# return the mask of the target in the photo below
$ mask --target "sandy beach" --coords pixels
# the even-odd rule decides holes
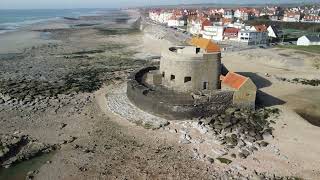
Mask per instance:
[[[229,70],[249,76],[255,82],[259,89],[257,105],[261,107],[277,108],[281,110],[278,117],[273,117],[273,138],[268,140],[269,145],[256,151],[245,159],[225,156],[233,161],[229,165],[208,161],[208,156],[214,156],[213,149],[222,148],[208,140],[200,143],[183,144],[179,142],[183,129],[190,129],[190,136],[195,139],[207,139],[209,135],[200,133],[192,127],[192,121],[171,121],[169,125],[155,130],[147,129],[110,110],[107,99],[116,93],[124,94],[122,90],[129,73],[144,66],[158,64],[162,49],[173,44],[182,44],[185,40],[158,25],[146,24],[141,32],[132,25],[139,16],[138,11],[126,11],[131,17],[126,23],[114,21],[110,22],[104,19],[95,17],[95,25],[90,24],[90,18],[79,21],[64,20],[38,25],[19,31],[0,35],[0,134],[2,139],[10,137],[23,137],[33,149],[22,143],[16,146],[26,149],[26,153],[14,156],[25,157],[37,156],[49,148],[52,156],[42,159],[40,165],[30,166],[24,165],[13,175],[10,169],[19,164],[18,158],[6,157],[13,162],[8,169],[0,168],[0,178],[20,179],[30,175],[36,179],[171,179],[224,179],[232,177],[236,179],[260,179],[257,173],[266,173],[266,178],[274,176],[309,179],[317,179],[320,175],[320,145],[318,140],[320,129],[315,124],[320,121],[320,94],[319,87],[292,82],[293,78],[308,79],[317,79],[320,74],[318,67],[320,63],[319,55],[275,48],[265,49],[257,49],[222,53],[222,62]],[[303,118],[312,117],[313,124]],[[119,105],[119,112],[125,106]],[[20,158],[22,162],[29,158]]]

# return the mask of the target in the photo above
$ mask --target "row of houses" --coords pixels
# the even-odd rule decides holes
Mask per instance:
[[[299,12],[294,12],[288,11],[290,12],[286,12],[282,15],[270,15],[269,18],[274,21],[292,22],[301,22],[316,23],[320,23],[320,16],[318,15],[306,15]]]
[[[171,25],[177,25],[179,20],[179,25],[186,24],[187,19],[190,17],[202,17],[206,15],[208,17],[212,20],[213,19],[217,20],[224,19],[244,21],[264,16],[266,16],[275,21],[294,22],[305,22],[320,23],[320,7],[316,6],[311,8],[306,6],[306,7],[289,8],[277,7],[267,7],[261,8],[239,8],[235,9],[223,8],[217,9],[213,8],[199,9],[171,9],[173,10],[155,9],[151,10],[149,14],[150,18],[157,22],[164,23],[168,23],[169,20]]]
[[[170,27],[182,27],[188,32],[193,35],[200,36],[204,38],[209,39],[216,41],[224,41],[228,40],[241,42],[250,45],[254,45],[267,44],[269,38],[278,38],[283,35],[281,31],[277,28],[273,26],[268,27],[264,25],[248,26],[240,21],[235,22],[228,18],[224,18],[213,13],[217,12],[211,12],[211,15],[205,14],[200,14],[196,11],[172,11],[168,12],[164,11],[150,11],[149,16],[152,20],[165,24]],[[229,12],[228,10],[223,12]]]
[[[153,20],[162,23],[177,24],[176,20],[177,21],[181,21],[180,24],[183,24],[182,21],[186,22],[186,20],[190,17],[203,17],[205,16],[214,19],[219,20],[223,18],[224,19],[237,20],[244,21],[255,18],[260,16],[260,12],[258,9],[252,8],[240,8],[235,10],[231,9],[226,9],[220,8],[222,9],[209,9],[203,10],[185,9],[181,10],[175,9],[171,10],[155,9],[149,11],[149,17]]]
[[[269,31],[271,32],[270,35],[273,34],[274,36],[278,36],[273,29],[275,28],[270,27],[268,31],[268,26],[263,25],[251,26],[246,26],[240,27],[238,26],[234,27],[218,25],[214,25],[212,26],[204,26],[204,29],[199,33],[203,36],[202,37],[207,39],[211,39],[215,41],[226,41],[224,40],[232,41],[236,41],[247,44],[248,45],[263,45],[268,43],[268,41]]]

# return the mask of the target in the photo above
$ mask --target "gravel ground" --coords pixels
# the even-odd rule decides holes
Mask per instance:
[[[165,119],[152,115],[141,110],[132,104],[128,98],[126,94],[126,82],[121,85],[113,89],[112,89],[110,93],[109,91],[106,97],[107,105],[110,111],[116,114],[119,114],[122,118],[127,119],[127,120],[136,124],[141,125],[146,128],[154,129],[158,129],[167,125],[169,122]]]

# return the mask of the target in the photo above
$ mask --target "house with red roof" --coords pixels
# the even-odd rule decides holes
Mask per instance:
[[[245,21],[251,19],[252,15],[253,15],[250,9],[246,8],[241,8],[237,9],[234,13],[234,17],[241,20]]]
[[[229,73],[225,76],[221,75],[220,79],[221,79],[222,84],[221,82],[222,89],[226,90],[230,90],[234,91],[233,98],[233,104],[239,106],[250,107],[254,108],[255,104],[257,89],[256,85],[254,84],[252,80],[248,77],[243,76],[234,72],[227,72]]]
[[[201,30],[204,30],[204,27],[208,26],[212,26],[213,23],[208,19],[204,18],[201,20]]]
[[[307,22],[320,23],[320,16],[312,15],[313,16],[309,15],[305,15],[302,19],[303,22]]]
[[[239,29],[231,27],[228,27],[224,29],[223,35],[223,39],[228,40],[237,40],[238,38]]]
[[[266,45],[268,42],[268,33],[267,26],[263,25],[255,25],[257,26],[252,26],[248,28],[242,29],[239,31],[238,36],[238,40],[243,43],[245,43],[248,45]]]
[[[178,17],[174,15],[167,21],[169,22],[166,24],[170,27],[182,27],[186,25],[186,23],[182,16]]]
[[[251,29],[256,31],[259,32],[267,32],[267,26],[263,24],[259,25],[256,25],[251,27]]]
[[[239,41],[248,45],[264,45],[268,43],[268,32],[269,31],[265,30],[265,27],[260,25],[258,26],[252,26],[251,28],[247,29],[241,29],[238,34],[238,39]]]
[[[298,12],[289,11],[285,13],[283,19],[283,21],[288,22],[299,22],[300,20],[301,14]]]
[[[192,19],[188,21],[192,23],[190,25],[188,22],[188,32],[190,32],[192,34],[196,35],[200,35],[206,26],[212,26],[213,23],[206,17],[202,17],[204,16],[200,17],[195,17]]]

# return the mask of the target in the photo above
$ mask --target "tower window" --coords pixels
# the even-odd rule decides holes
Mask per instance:
[[[190,81],[191,81],[191,77],[185,77],[184,79],[184,83],[186,83]]]
[[[205,91],[208,87],[206,86],[208,86],[208,82],[203,82],[203,88]]]
[[[162,77],[165,77],[165,72],[162,72]]]
[[[174,80],[175,79],[175,75],[171,75],[170,80]]]

